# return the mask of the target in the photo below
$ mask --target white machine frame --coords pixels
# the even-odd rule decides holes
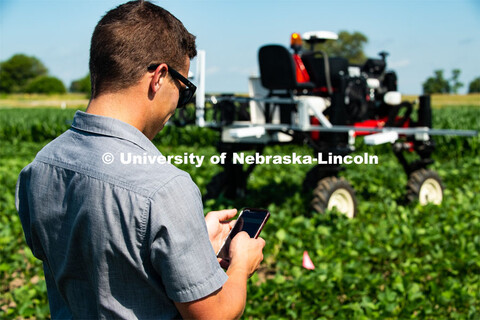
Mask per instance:
[[[433,129],[426,127],[409,128],[391,127],[376,128],[368,127],[357,127],[341,125],[332,125],[323,113],[330,105],[329,99],[315,96],[296,96],[292,99],[288,98],[266,98],[267,90],[262,87],[258,77],[249,77],[249,97],[231,97],[211,96],[207,99],[205,92],[205,58],[207,53],[203,50],[198,50],[197,67],[195,78],[198,84],[195,104],[196,108],[196,125],[200,127],[222,128],[222,141],[234,143],[250,143],[287,142],[293,138],[285,132],[293,131],[310,132],[314,131],[325,132],[349,133],[349,145],[353,148],[356,136],[355,131],[371,132],[365,138],[365,143],[369,145],[377,145],[385,143],[395,143],[401,135],[414,136],[416,141],[428,141],[430,136],[452,135],[457,136],[476,136],[479,132],[472,130]],[[223,99],[239,102],[249,102],[251,121],[236,121],[229,125],[223,126],[215,122],[206,122],[205,117],[205,102],[218,103]],[[280,124],[278,109],[274,112],[271,123],[265,123],[265,119],[262,111],[265,103],[280,105],[295,104],[298,111],[295,115],[291,125]],[[398,92],[390,92],[385,95],[385,102],[390,105],[400,104],[402,95]],[[310,118],[313,114],[319,121],[321,125],[310,125]]]

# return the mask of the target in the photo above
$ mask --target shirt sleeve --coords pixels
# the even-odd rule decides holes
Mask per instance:
[[[169,298],[177,302],[189,302],[203,298],[220,289],[226,281],[228,277],[218,263],[212,246],[210,242],[204,216],[200,192],[189,176],[177,176],[155,193],[151,200],[150,225],[151,235],[150,256],[153,267],[160,276],[164,285]]]

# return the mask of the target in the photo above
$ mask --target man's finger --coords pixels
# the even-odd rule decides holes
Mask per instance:
[[[226,210],[214,211],[210,212],[207,214],[212,214],[216,216],[217,217],[219,221],[223,221],[231,219],[236,215],[237,211],[237,209],[224,209]]]

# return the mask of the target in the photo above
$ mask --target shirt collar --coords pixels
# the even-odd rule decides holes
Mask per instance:
[[[78,110],[75,114],[72,125],[74,129],[95,134],[110,136],[129,141],[137,145],[146,151],[154,149],[158,152],[158,150],[148,138],[143,133],[133,126],[127,123],[117,119],[88,113]]]

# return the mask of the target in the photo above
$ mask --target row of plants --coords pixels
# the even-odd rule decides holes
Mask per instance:
[[[366,147],[359,140],[357,152],[379,155],[379,165],[348,166],[341,174],[354,186],[358,200],[358,216],[354,219],[347,219],[333,211],[322,215],[310,210],[308,193],[302,190],[303,180],[311,165],[258,165],[248,180],[247,196],[233,201],[220,197],[205,202],[205,212],[232,207],[266,207],[273,214],[261,235],[267,242],[262,268],[250,279],[247,306],[244,317],[248,319],[268,318],[331,319],[475,319],[480,317],[480,174],[479,137],[472,138],[436,138],[437,146],[432,167],[442,178],[446,187],[444,201],[441,206],[425,206],[404,202],[407,178],[388,146]],[[1,134],[0,199],[0,318],[48,318],[49,312],[41,262],[35,259],[26,245],[14,202],[15,184],[19,172],[45,144],[68,127],[73,117],[74,110],[0,110],[0,133],[12,122],[18,121],[17,135]],[[192,153],[209,157],[216,154],[215,142],[219,134],[212,130],[190,127],[168,127],[153,141],[164,155]],[[434,128],[480,129],[479,108],[463,107],[441,109],[434,113]],[[204,194],[209,181],[222,168],[205,160],[203,166],[179,165],[189,173]],[[295,146],[266,147],[265,154],[310,154],[310,148]],[[308,252],[315,266],[314,271],[302,268],[303,251]],[[47,134],[33,135],[31,130],[41,122],[51,131]]]
[[[0,109],[0,140],[19,141],[33,141],[40,142],[54,139],[70,127],[76,110],[72,109],[32,108],[17,109],[13,108]],[[166,126],[153,141],[158,144],[168,146],[193,145],[199,146],[208,145],[214,145],[219,138],[218,132],[207,128],[201,128],[194,126]],[[461,107],[446,107],[434,111],[433,128],[450,129],[479,129],[479,108],[472,106],[463,106]],[[442,154],[462,151],[462,153],[472,154],[471,152],[479,148],[480,139],[454,136],[440,136],[435,137],[437,152]],[[188,110],[189,118],[193,117],[192,110]],[[182,121],[174,119],[178,124]],[[209,118],[213,117],[209,113]]]

